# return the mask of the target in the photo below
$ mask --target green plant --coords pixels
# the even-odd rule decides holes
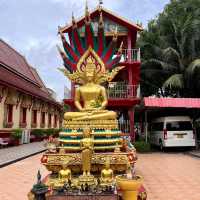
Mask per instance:
[[[21,139],[22,135],[22,129],[14,129],[12,133],[11,132],[11,137],[14,139]]]
[[[45,133],[43,129],[33,129],[31,132],[31,134],[38,138],[39,138],[43,137]]]
[[[141,152],[150,152],[151,151],[151,147],[150,143],[146,143],[145,141],[138,141],[134,143],[134,147],[136,148],[136,151]]]
[[[44,130],[44,131],[47,137],[48,136],[55,134],[54,133],[54,129],[48,129]]]

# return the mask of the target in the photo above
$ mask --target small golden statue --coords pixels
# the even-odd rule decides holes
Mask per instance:
[[[113,182],[113,171],[110,167],[110,159],[106,159],[105,166],[105,167],[101,172],[101,182],[104,184],[109,184]]]
[[[84,129],[83,133],[83,137],[84,137],[81,141],[82,158],[82,164],[83,176],[90,176],[91,167],[91,163],[93,151],[93,144],[94,146],[93,138],[91,138],[91,129],[88,127]]]
[[[70,180],[71,180],[72,176],[71,175],[71,171],[68,167],[68,164],[66,163],[65,162],[62,166],[62,170],[60,170],[58,176],[60,181],[64,182]]]

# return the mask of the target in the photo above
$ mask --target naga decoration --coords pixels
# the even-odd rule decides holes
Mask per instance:
[[[85,19],[85,37],[81,38],[78,29],[74,16],[72,14],[72,23],[73,25],[71,34],[72,40],[71,46],[66,39],[63,33],[59,30],[60,35],[62,40],[64,51],[58,46],[57,47],[62,58],[64,63],[64,68],[59,68],[59,70],[63,72],[65,76],[66,76],[72,81],[79,84],[85,84],[85,78],[84,73],[87,68],[87,63],[92,63],[95,68],[95,76],[94,81],[96,84],[100,84],[104,82],[110,81],[114,78],[118,71],[125,67],[121,66],[117,66],[121,58],[123,42],[121,44],[119,50],[116,49],[117,41],[117,27],[113,32],[113,38],[109,45],[106,45],[105,35],[104,30],[104,25],[103,18],[101,10],[99,10],[99,16],[98,31],[97,36],[95,36],[88,9],[86,4]],[[112,56],[115,55],[115,58]]]

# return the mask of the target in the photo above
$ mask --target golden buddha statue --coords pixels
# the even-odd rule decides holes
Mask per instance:
[[[76,108],[81,112],[66,112],[64,115],[64,119],[67,120],[101,120],[112,119],[116,119],[117,114],[113,111],[109,111],[105,109],[108,103],[106,92],[105,88],[104,87],[100,85],[95,83],[96,70],[96,66],[95,61],[92,57],[93,56],[89,56],[86,60],[85,68],[84,72],[85,84],[75,89],[75,104]],[[81,104],[81,99],[83,102],[83,107]],[[99,101],[100,98],[103,101]]]
[[[68,180],[71,180],[72,176],[71,178],[71,171],[68,167],[67,163],[64,163],[62,166],[62,168],[59,172],[58,176],[60,181],[64,182]]]
[[[82,159],[82,164],[83,176],[90,176],[91,166],[91,162],[93,151],[93,144],[94,146],[93,137],[92,139],[90,135],[91,133],[91,129],[87,127],[88,128],[85,128],[83,132],[83,136],[84,138],[82,139],[80,145],[81,143],[82,157],[81,155]]]
[[[110,161],[108,158],[105,163],[105,167],[101,172],[101,181],[103,184],[107,184],[112,183],[113,179],[113,171],[110,167]]]

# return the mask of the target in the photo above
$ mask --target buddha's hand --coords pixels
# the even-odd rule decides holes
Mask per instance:
[[[92,112],[97,109],[94,108],[89,108],[91,109],[83,108],[79,111],[84,112]]]

